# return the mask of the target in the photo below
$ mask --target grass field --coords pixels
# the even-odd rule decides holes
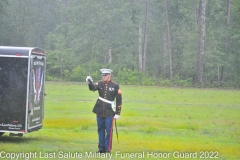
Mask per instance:
[[[98,150],[96,118],[92,111],[93,106],[98,96],[97,92],[90,92],[86,84],[76,83],[50,82],[46,82],[45,113],[44,125],[42,129],[37,132],[26,134],[22,137],[10,137],[5,133],[0,139],[0,159],[17,159],[26,159],[28,156],[31,159],[133,159],[182,159],[183,156],[187,159],[210,159],[214,158],[219,159],[240,159],[240,91],[234,90],[203,89],[183,88],[168,88],[152,86],[120,86],[123,93],[123,105],[121,117],[117,122],[120,143],[118,144],[117,138],[114,130],[112,157],[105,155],[107,157],[94,157],[94,152]]]

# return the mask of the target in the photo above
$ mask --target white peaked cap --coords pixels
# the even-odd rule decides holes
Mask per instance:
[[[101,69],[99,70],[103,73],[101,74],[109,74],[114,70],[108,69]]]

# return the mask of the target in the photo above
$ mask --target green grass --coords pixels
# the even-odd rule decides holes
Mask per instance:
[[[219,159],[240,159],[240,91],[234,90],[205,89],[181,88],[168,88],[152,86],[120,86],[123,93],[123,105],[121,117],[117,122],[119,134],[119,145],[116,137],[114,128],[112,159],[159,159],[161,154],[169,154],[169,158],[164,159],[178,159],[173,157],[173,153],[179,152],[188,154],[197,152],[199,158],[201,151],[207,151],[208,154],[211,151],[217,152]],[[41,130],[27,134],[22,138],[16,137],[10,137],[5,133],[0,139],[0,152],[2,156],[12,153],[37,153],[36,159],[59,159],[60,154],[64,152],[66,157],[70,151],[73,154],[77,152],[82,154],[81,159],[93,159],[85,157],[85,152],[94,152],[98,150],[96,118],[92,111],[93,106],[98,96],[96,92],[89,91],[86,84],[76,83],[50,82],[46,82],[45,113],[44,125]],[[156,157],[151,157],[148,153],[154,153]],[[140,157],[144,152],[144,158]],[[64,159],[73,159],[75,158],[61,158]],[[122,154],[117,156],[119,152]]]

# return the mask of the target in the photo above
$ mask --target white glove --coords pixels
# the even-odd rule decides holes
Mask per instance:
[[[86,82],[89,83],[88,79],[89,80],[92,82],[93,82],[92,78],[89,76],[86,77]]]
[[[120,115],[115,114],[114,119],[118,120],[116,119],[120,118]]]

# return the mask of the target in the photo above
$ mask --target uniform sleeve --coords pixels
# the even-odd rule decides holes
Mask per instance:
[[[119,86],[118,85],[118,90],[116,96],[116,114],[120,115],[122,108],[122,92]]]
[[[88,84],[89,90],[94,91],[98,90],[98,83],[90,83]]]

